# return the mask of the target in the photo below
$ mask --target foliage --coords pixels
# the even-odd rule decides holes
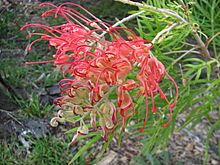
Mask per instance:
[[[29,100],[22,100],[24,99],[17,100],[17,104],[18,103],[20,108],[19,110],[20,114],[21,114],[28,117],[39,117],[41,118],[51,116],[49,115],[54,106],[49,104],[49,103],[46,105],[42,105],[38,96],[33,94],[30,98]]]
[[[217,32],[220,32],[219,23],[219,7],[220,2],[219,0],[210,2],[206,0],[199,1],[192,1],[188,0],[186,4],[189,15],[190,24],[184,24],[175,28],[161,36],[155,44],[155,48],[154,55],[158,58],[170,68],[169,71],[175,80],[179,80],[179,85],[180,97],[177,105],[174,111],[174,118],[178,117],[178,114],[183,113],[187,113],[187,117],[184,124],[177,130],[180,130],[192,122],[191,130],[201,121],[201,118],[207,118],[212,124],[209,134],[206,141],[206,149],[208,149],[209,140],[214,130],[219,129],[219,127],[216,127],[220,120],[220,116],[218,116],[218,120],[213,120],[209,113],[220,111],[218,102],[220,93],[219,92],[220,87],[219,74],[219,69],[220,65],[219,60],[219,46],[215,46],[220,44]],[[151,40],[162,30],[174,22],[173,18],[166,17],[160,13],[156,13],[152,14],[151,10],[147,10],[145,14],[139,16],[138,21],[138,30],[141,36],[146,39]],[[195,28],[195,24],[199,27],[198,31],[202,39],[209,47],[209,51],[213,58],[204,59],[199,49],[194,49],[196,45],[192,38],[192,28]],[[184,7],[180,3],[169,1],[151,1],[147,0],[146,5],[152,5],[156,7],[168,8],[180,14],[183,18],[187,18],[187,13],[184,13]],[[146,145],[158,143],[156,140],[148,141]],[[204,162],[205,164],[208,158],[207,150],[206,151]],[[149,150],[143,153],[144,156]],[[212,42],[209,44],[211,38]],[[148,135],[147,131],[145,135]],[[162,137],[164,134],[160,134]],[[191,109],[189,113],[189,108]],[[167,137],[165,136],[163,140]]]
[[[0,73],[2,77],[3,77],[6,82],[12,86],[17,87],[22,86],[22,85],[24,82],[24,80],[23,80],[27,74],[27,70],[22,66],[18,64],[17,64],[16,60],[10,59],[2,59],[0,62]],[[12,67],[12,66],[14,66],[13,70]]]
[[[13,12],[7,11],[4,15],[4,16],[0,18],[0,36],[3,38],[7,37],[6,34],[8,34],[8,31],[10,27],[10,23],[14,21],[12,20],[15,19],[15,14],[14,16]]]
[[[31,137],[30,137],[29,141],[31,141],[31,151],[28,155],[25,147],[20,145],[16,139],[13,139],[13,143],[9,144],[0,144],[0,153],[1,157],[0,162],[1,165],[22,164],[66,164],[69,162],[74,151],[69,150],[68,144],[63,141],[51,136],[46,137],[48,138],[43,138],[35,139]],[[77,161],[80,165],[80,163],[84,163],[83,161],[79,162]]]
[[[20,48],[21,46],[21,45],[16,43],[17,39],[24,37],[24,33],[23,35],[18,29],[19,29],[19,24],[23,24],[22,19],[16,19],[17,15],[16,16],[15,12],[11,11],[8,10],[8,11],[1,10],[0,16],[1,14],[0,21],[0,47],[3,48],[11,49]]]
[[[196,1],[192,1],[194,2],[192,12],[193,17],[192,17],[194,21],[198,23],[198,24],[201,29],[201,31],[205,32],[205,33],[208,37],[210,40],[210,37],[215,36],[216,34],[220,32],[220,20],[219,22],[220,14],[219,7],[220,1],[218,0],[209,1],[207,0],[202,0],[196,3]],[[210,46],[210,50],[217,56],[219,52],[220,42],[220,37],[216,36],[214,40],[212,42]]]

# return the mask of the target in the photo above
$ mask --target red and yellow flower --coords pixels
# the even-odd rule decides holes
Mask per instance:
[[[146,41],[135,35],[133,31],[127,28],[118,27],[114,27],[102,21],[80,6],[72,3],[65,3],[58,6],[48,3],[42,3],[40,7],[46,6],[52,8],[42,14],[43,17],[52,16],[56,18],[60,16],[67,20],[65,24],[54,26],[48,26],[40,24],[30,24],[23,26],[21,30],[31,27],[40,27],[45,32],[39,33],[34,32],[28,35],[27,38],[36,35],[41,37],[31,43],[29,49],[31,50],[34,43],[44,40],[48,41],[50,47],[54,47],[57,51],[53,56],[53,60],[37,62],[27,62],[27,64],[31,64],[53,62],[63,73],[64,79],[60,81],[60,87],[62,96],[53,102],[60,106],[63,112],[61,114],[65,113],[69,115],[78,115],[80,118],[80,126],[71,143],[76,142],[78,136],[87,134],[89,130],[83,120],[90,117],[91,126],[96,130],[101,130],[101,135],[107,140],[109,130],[113,130],[116,125],[121,123],[122,127],[124,128],[127,118],[131,117],[135,112],[135,107],[132,96],[129,93],[136,91],[138,96],[145,96],[146,104],[146,110],[143,128],[139,131],[143,132],[148,116],[148,102],[150,98],[152,102],[151,112],[156,114],[156,109],[154,97],[158,92],[161,98],[166,101],[170,110],[170,119],[162,126],[166,127],[172,119],[172,111],[178,99],[178,88],[176,83],[173,79],[167,72],[163,64],[150,54],[150,50],[154,45]],[[158,85],[165,76],[172,81],[176,90],[176,99],[171,103]],[[57,121],[63,121],[65,115],[60,115],[52,120],[52,125],[57,125]],[[129,79],[128,75],[135,70],[138,70],[135,79]],[[111,100],[110,96],[111,92],[117,93],[117,101]],[[120,31],[125,31],[129,34],[126,38],[120,35]],[[78,10],[83,11],[87,16],[81,14]],[[99,128],[95,125],[99,122]],[[65,75],[69,75],[67,79]]]

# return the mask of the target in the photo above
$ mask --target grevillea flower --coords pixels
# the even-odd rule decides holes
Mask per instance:
[[[28,38],[35,35],[40,37],[31,43],[29,49],[31,50],[34,43],[44,40],[48,41],[49,47],[53,47],[57,50],[53,56],[53,60],[34,62],[28,62],[25,64],[36,64],[52,62],[59,67],[63,74],[64,79],[60,81],[60,88],[62,96],[53,102],[60,106],[61,110],[56,117],[51,120],[51,125],[57,126],[59,122],[69,121],[69,118],[76,116],[79,117],[75,120],[80,122],[80,125],[75,136],[73,137],[72,144],[74,144],[79,136],[88,134],[89,130],[86,124],[88,124],[86,119],[90,118],[90,123],[93,130],[100,131],[106,141],[109,133],[113,131],[116,125],[120,124],[124,129],[127,118],[133,116],[135,112],[135,107],[131,93],[135,92],[138,97],[145,97],[146,103],[146,114],[144,120],[144,124],[140,132],[144,130],[147,121],[148,113],[148,103],[150,99],[152,103],[151,112],[156,114],[156,109],[154,97],[158,92],[161,99],[165,100],[169,108],[170,114],[170,118],[162,127],[166,127],[172,119],[172,111],[178,99],[178,88],[176,83],[173,79],[167,72],[163,64],[150,54],[150,50],[153,46],[153,44],[140,38],[131,30],[127,28],[118,27],[114,27],[102,21],[86,10],[79,5],[71,3],[65,3],[58,6],[48,3],[42,3],[39,7],[47,6],[49,9],[41,15],[45,17],[54,15],[54,19],[60,16],[67,20],[65,24],[53,26],[48,26],[40,24],[29,24],[22,27],[21,30],[32,27],[38,27],[44,30],[40,33],[33,32],[26,37]],[[171,80],[175,87],[176,91],[176,97],[174,101],[170,102],[159,86],[164,76]],[[135,71],[136,78],[132,79],[127,76]],[[111,99],[112,92],[117,94],[117,99]],[[120,34],[124,31],[128,34],[126,38]]]

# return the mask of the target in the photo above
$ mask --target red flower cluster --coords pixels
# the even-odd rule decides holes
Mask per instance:
[[[40,36],[40,38],[31,43],[29,49],[31,49],[33,44],[38,41],[45,40],[49,41],[49,46],[53,47],[57,50],[53,60],[49,61],[35,62],[26,62],[29,64],[53,62],[55,65],[59,66],[63,73],[64,79],[60,81],[60,86],[62,97],[55,100],[55,103],[60,106],[62,110],[57,117],[52,119],[51,123],[57,125],[57,121],[61,122],[70,116],[79,116],[80,126],[72,142],[76,141],[79,135],[84,135],[88,133],[88,129],[84,121],[89,115],[92,128],[96,129],[97,120],[102,131],[103,137],[107,140],[108,131],[113,129],[120,120],[123,128],[127,118],[133,115],[135,111],[133,100],[130,93],[136,91],[138,96],[144,96],[146,99],[146,114],[143,127],[140,131],[145,127],[148,114],[148,98],[152,99],[152,113],[156,112],[154,100],[154,94],[159,93],[161,98],[166,100],[170,110],[170,119],[162,126],[166,127],[172,118],[172,109],[176,103],[178,96],[178,88],[176,83],[167,73],[163,64],[150,54],[150,50],[153,44],[146,41],[135,35],[133,31],[127,28],[117,27],[111,26],[97,18],[85,9],[76,4],[70,3],[65,3],[59,6],[48,3],[42,3],[39,7],[46,6],[53,7],[41,15],[44,17],[54,14],[55,18],[62,16],[68,23],[57,26],[48,26],[40,24],[29,24],[24,26],[21,30],[33,26],[39,27],[45,31],[42,33],[31,33],[28,38],[34,35]],[[159,86],[159,85],[165,74],[173,83],[176,89],[176,100],[171,104]],[[133,70],[138,70],[136,79],[129,79],[128,76]],[[111,100],[110,96],[113,91],[117,94],[117,101]],[[81,11],[77,11],[76,8]]]

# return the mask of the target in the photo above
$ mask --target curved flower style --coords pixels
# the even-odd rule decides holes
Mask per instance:
[[[75,136],[73,137],[72,144],[74,144],[79,136],[88,134],[89,130],[84,121],[89,117],[91,125],[94,130],[101,130],[101,134],[107,141],[108,133],[121,121],[122,128],[124,128],[127,118],[132,116],[135,112],[135,107],[131,93],[137,90],[137,96],[144,96],[146,99],[146,115],[144,119],[144,124],[140,132],[144,131],[148,115],[148,101],[150,97],[152,101],[152,105],[151,109],[152,113],[156,113],[156,110],[154,98],[155,94],[159,93],[161,98],[166,101],[170,110],[170,118],[162,127],[166,127],[172,119],[172,110],[176,103],[178,98],[178,88],[176,83],[166,71],[163,64],[150,54],[150,50],[154,45],[146,41],[135,35],[133,31],[127,28],[118,27],[114,27],[102,21],[86,10],[79,5],[71,3],[65,3],[58,6],[48,3],[41,3],[40,7],[46,6],[52,8],[42,14],[42,18],[53,15],[56,19],[59,15],[67,21],[64,25],[48,26],[40,24],[29,24],[22,27],[21,30],[31,27],[38,27],[43,29],[43,33],[30,33],[27,38],[36,35],[41,37],[31,43],[29,49],[31,50],[33,44],[39,41],[45,40],[49,42],[49,47],[53,47],[57,50],[53,56],[54,60],[35,62],[26,62],[26,64],[36,64],[52,62],[59,67],[63,74],[64,79],[60,81],[61,97],[56,99],[54,103],[60,106],[62,110],[57,114],[59,115],[51,120],[51,124],[56,127],[59,122],[66,121],[68,117],[75,116],[79,116],[80,125]],[[176,89],[176,99],[171,103],[158,85],[165,76],[172,81]],[[127,75],[134,71],[138,71],[136,75],[136,79],[129,79]],[[112,101],[110,95],[113,91],[117,93],[117,102]],[[122,30],[128,34],[127,38],[121,35]],[[97,122],[100,124],[97,129]]]

